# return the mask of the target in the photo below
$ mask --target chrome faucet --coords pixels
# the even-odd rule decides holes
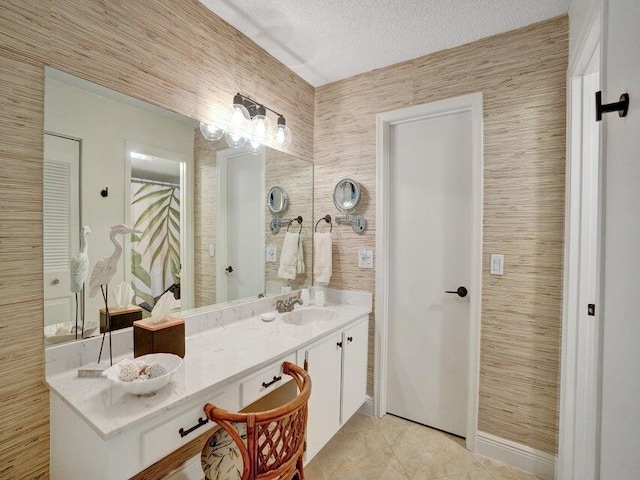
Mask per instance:
[[[300,298],[296,297],[290,297],[289,299],[283,300],[278,300],[276,303],[276,308],[279,313],[291,312],[296,304],[301,305],[304,303]]]

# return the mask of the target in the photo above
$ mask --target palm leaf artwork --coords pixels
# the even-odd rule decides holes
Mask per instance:
[[[134,221],[134,228],[142,233],[132,236],[133,247],[132,251],[131,266],[134,279],[132,283],[136,298],[153,306],[155,297],[161,294],[174,283],[179,283],[180,265],[180,192],[178,186],[167,186],[148,183],[132,183],[132,217]]]

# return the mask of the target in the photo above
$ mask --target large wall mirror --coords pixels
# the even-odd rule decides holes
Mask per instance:
[[[114,328],[127,327],[133,319],[147,316],[160,296],[167,291],[174,295],[176,308],[186,310],[296,289],[311,283],[313,164],[269,148],[257,154],[229,147],[224,140],[212,142],[201,136],[199,122],[47,67],[45,86],[44,190],[44,251],[45,345],[97,335],[104,329],[104,301],[102,293],[89,297],[89,279],[96,262],[123,249],[107,294]],[[294,279],[278,277],[279,255],[287,229],[282,229],[275,235],[269,226],[271,218],[266,195],[274,185],[283,188],[288,194],[288,215],[302,218],[301,240],[305,266]],[[77,283],[87,256],[88,271],[83,290]],[[132,299],[118,305],[115,289],[124,300],[132,290]],[[122,225],[132,228],[135,232],[124,231]]]

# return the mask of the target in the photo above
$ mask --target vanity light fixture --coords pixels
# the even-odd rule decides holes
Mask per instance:
[[[216,125],[210,124],[204,122],[200,122],[200,131],[204,138],[211,141],[215,141],[219,140],[223,137],[225,133],[224,129]]]
[[[279,147],[285,148],[289,146],[291,142],[291,133],[290,129],[286,125],[286,121],[284,117],[280,115],[277,122],[277,129],[275,137],[276,143]]]
[[[204,122],[200,122],[200,131],[206,139],[214,141],[219,140],[223,135],[229,146],[233,148],[240,148],[247,145],[249,152],[256,155],[263,151],[265,145],[271,143],[275,146],[285,148],[290,145],[292,137],[290,129],[286,125],[286,121],[283,115],[256,101],[237,92],[233,99],[232,109],[226,122],[227,126],[226,130],[217,125],[208,124]],[[277,126],[274,131],[271,120],[267,117],[267,110],[271,112],[277,116]]]

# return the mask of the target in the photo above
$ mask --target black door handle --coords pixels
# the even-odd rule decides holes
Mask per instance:
[[[233,270],[232,266],[228,266],[225,270],[226,272],[231,273],[233,272]]]
[[[468,292],[468,291],[464,286],[460,286],[456,291],[446,291],[445,293],[457,294],[458,295],[463,298],[467,296]]]

